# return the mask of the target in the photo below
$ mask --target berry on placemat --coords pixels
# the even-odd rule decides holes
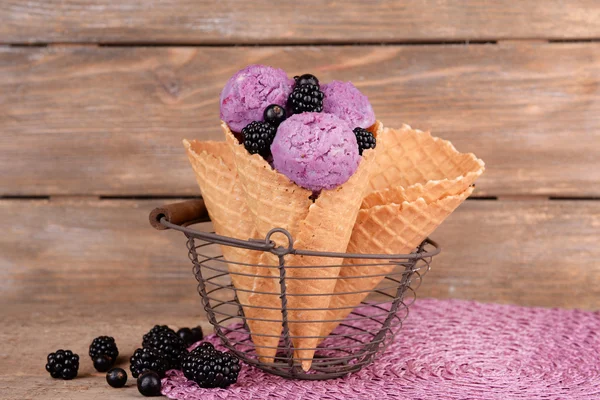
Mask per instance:
[[[148,371],[141,374],[137,380],[137,384],[138,390],[143,396],[150,397],[157,396],[161,396],[161,380],[158,374],[152,371]]]
[[[99,372],[105,372],[109,370],[113,363],[112,359],[106,355],[101,355],[93,360],[93,364],[95,369]]]
[[[263,117],[264,121],[277,128],[286,118],[286,112],[283,107],[276,104],[271,104],[265,109]]]
[[[50,353],[47,357],[46,369],[53,378],[60,378],[66,380],[74,379],[77,375],[79,366],[79,356],[71,351],[69,350],[64,350],[60,349],[53,353]]]
[[[167,363],[167,369],[178,369],[181,364],[181,358],[184,353],[187,353],[186,346],[184,342],[177,334],[172,331],[163,331],[150,335],[145,336],[142,347],[154,349],[164,358]]]
[[[107,382],[111,387],[116,388],[121,388],[126,384],[127,380],[127,375],[126,371],[121,368],[112,368],[107,372],[106,377]]]
[[[242,134],[244,138],[244,146],[250,154],[258,154],[265,158],[270,155],[270,148],[276,133],[276,128],[266,122],[254,121],[242,129]]]
[[[203,346],[203,344],[187,355],[182,362],[182,369],[186,378],[195,382],[202,388],[213,388],[217,387],[224,388],[236,382],[240,370],[239,359],[230,353],[224,353],[217,350],[211,346]]]
[[[115,341],[113,337],[105,336],[99,336],[93,340],[89,347],[89,356],[93,361],[97,359],[102,356],[107,356],[110,360],[111,366],[115,362],[117,358],[119,353]],[[106,371],[99,371],[104,373]]]
[[[167,369],[167,362],[156,350],[146,347],[144,348],[138,348],[134,353],[130,359],[130,370],[134,378],[136,378],[145,371],[153,371],[162,377]]]
[[[314,75],[310,74],[302,74],[304,75],[294,77],[296,87],[297,86],[299,86],[307,84],[317,85],[318,86],[319,85],[319,81]]]
[[[318,85],[308,83],[303,85],[296,86],[288,98],[288,107],[292,112],[294,114],[299,114],[305,112],[323,112],[323,104],[324,94],[320,89]]]
[[[362,155],[363,151],[369,149],[374,149],[376,146],[376,139],[372,133],[362,128],[358,127],[353,129],[354,134],[355,134],[359,150],[359,154]]]

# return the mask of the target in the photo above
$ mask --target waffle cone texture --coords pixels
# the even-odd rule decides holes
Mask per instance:
[[[222,235],[242,239],[257,238],[264,239],[273,228],[283,228],[292,235],[294,249],[344,253],[401,254],[411,252],[473,192],[472,183],[484,170],[483,162],[471,154],[458,153],[451,143],[405,125],[399,130],[385,128],[378,122],[370,129],[377,136],[377,148],[364,152],[358,169],[348,181],[333,190],[323,190],[313,203],[312,192],[298,186],[274,169],[259,155],[250,155],[223,122],[226,142],[183,141],[216,232]],[[315,348],[323,337],[332,332],[339,323],[325,321],[342,321],[384,278],[371,276],[390,273],[394,266],[359,266],[374,260],[285,255],[285,263],[288,325],[295,358],[305,371],[310,369]],[[276,354],[282,328],[281,310],[269,309],[280,303],[279,258],[275,254],[221,246],[259,358],[264,362],[271,362]],[[278,245],[286,247],[290,244],[284,235],[276,233],[269,237]],[[350,295],[345,293],[357,291],[364,293]],[[235,273],[255,275],[243,276]]]

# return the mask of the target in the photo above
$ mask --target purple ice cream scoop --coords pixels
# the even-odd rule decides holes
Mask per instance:
[[[351,82],[333,81],[325,85],[322,85],[321,89],[325,95],[323,103],[323,112],[330,113],[335,115],[347,122],[352,129],[359,127],[366,129],[375,123],[375,115],[372,107],[367,97],[360,92]]]
[[[232,131],[239,132],[252,121],[262,121],[264,110],[271,104],[276,104],[285,107],[287,99],[293,88],[294,80],[289,78],[284,70],[262,65],[250,65],[234,74],[229,80],[222,91],[220,97],[220,118],[229,125]]]
[[[317,191],[324,189],[332,189],[346,182],[356,170],[359,164],[360,160],[356,138],[350,126],[343,120],[332,114],[322,113],[307,112],[291,116],[280,125],[271,147],[273,158],[273,166],[281,173],[300,186],[310,190]]]

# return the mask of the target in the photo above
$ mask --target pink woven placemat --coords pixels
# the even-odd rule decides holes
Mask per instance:
[[[244,366],[237,383],[226,389],[201,389],[193,382],[187,381],[180,371],[170,371],[163,381],[163,394],[172,399],[185,400],[244,399],[326,400],[341,399],[390,399],[423,400],[435,399],[478,400],[544,399],[549,400],[600,400],[600,313],[571,310],[530,308],[452,300],[423,299],[415,303],[402,329],[382,357],[361,371],[344,378],[325,381],[294,381],[267,374],[255,368]],[[215,345],[219,341],[213,336],[209,338]]]

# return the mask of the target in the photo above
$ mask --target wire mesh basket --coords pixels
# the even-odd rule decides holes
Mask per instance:
[[[201,230],[191,225],[210,221],[203,200],[193,200],[169,205],[153,210],[150,215],[150,222],[157,230],[173,229],[184,233],[187,239],[188,256],[193,265],[193,271],[198,283],[198,290],[208,317],[223,345],[245,362],[267,372],[288,378],[316,380],[336,378],[358,370],[374,361],[385,349],[400,329],[416,296],[416,291],[429,268],[433,256],[439,254],[440,248],[436,242],[426,238],[411,254],[355,254],[318,252],[295,249],[292,236],[283,229],[274,228],[264,240],[240,240]],[[334,322],[339,325],[330,335],[317,336],[320,343],[316,348],[310,371],[306,372],[300,366],[301,359],[294,357],[293,337],[290,331],[288,299],[292,294],[286,292],[286,282],[290,281],[289,270],[298,266],[286,264],[286,255],[301,255],[305,257],[321,257],[354,260],[354,267],[369,268],[368,274],[357,276],[346,276],[345,279],[363,279],[377,276],[381,281],[375,288],[349,293],[367,296],[348,316],[340,320],[315,322]],[[249,267],[273,268],[279,270],[272,278],[278,280],[278,292],[270,293],[278,299],[277,304],[273,304],[281,313],[282,330],[274,359],[268,362],[259,357],[248,327],[249,320],[238,300],[239,290],[232,283],[232,276],[243,273],[238,267],[234,273],[228,266],[231,262],[224,259],[220,246],[230,246],[274,254],[279,259],[279,265],[242,264]],[[277,234],[287,237],[288,246],[278,246],[270,237]],[[381,276],[369,272],[377,271],[377,267],[385,267],[386,275]],[[337,292],[320,294],[328,296],[341,295]],[[346,264],[340,263],[340,269],[347,268]]]

